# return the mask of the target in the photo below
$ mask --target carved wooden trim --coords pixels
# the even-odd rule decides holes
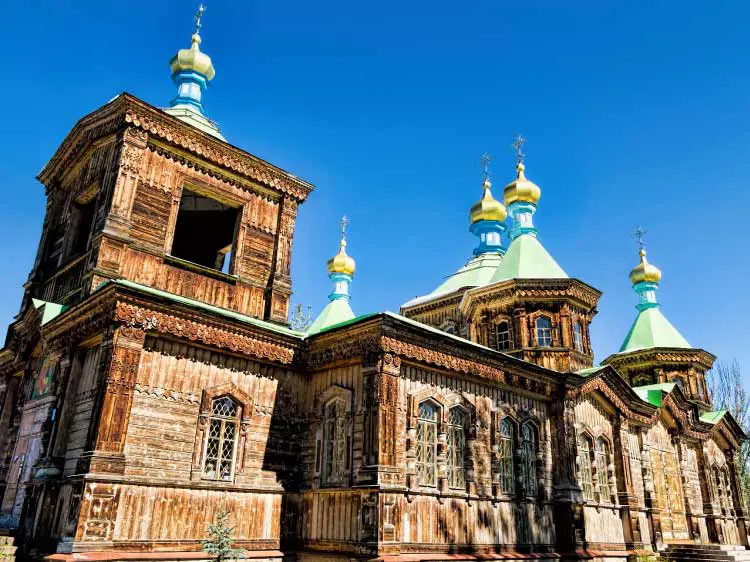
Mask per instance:
[[[164,333],[213,346],[224,348],[236,352],[244,353],[254,357],[274,361],[285,364],[291,364],[294,358],[294,350],[271,342],[266,342],[244,335],[190,320],[147,309],[136,305],[123,302],[118,302],[115,309],[115,320],[125,323],[129,326],[136,326],[148,331]]]

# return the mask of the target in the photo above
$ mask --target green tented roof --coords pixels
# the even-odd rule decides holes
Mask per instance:
[[[691,348],[689,343],[666,318],[658,307],[652,307],[640,311],[619,351],[621,353],[658,347],[673,348]]]
[[[324,329],[338,325],[355,318],[354,314],[348,300],[343,298],[330,301],[308,329],[306,335],[312,335],[318,333]]]
[[[494,283],[511,279],[552,279],[569,278],[566,273],[552,257],[533,234],[523,234],[512,241],[502,261],[489,283]]]
[[[420,304],[451,293],[463,288],[470,287],[480,287],[488,284],[492,278],[494,273],[503,260],[501,254],[494,253],[487,253],[472,257],[464,266],[454,273],[446,278],[441,285],[427,295],[413,299],[401,306],[405,307]]]
[[[655,384],[632,387],[633,389],[641,399],[657,407],[661,407],[663,394],[668,394],[673,390],[676,385],[675,383],[659,383]]]
[[[706,412],[700,415],[700,421],[708,423],[714,425],[720,421],[728,412],[728,410],[724,409],[716,411]]]
[[[254,325],[274,332],[297,338],[302,338],[304,334],[273,323],[257,319],[247,315],[178,295],[127,280],[121,279],[104,282],[98,289],[102,288],[110,283],[117,285],[134,289],[149,294],[170,300],[180,304],[214,313],[223,316],[248,324]]]

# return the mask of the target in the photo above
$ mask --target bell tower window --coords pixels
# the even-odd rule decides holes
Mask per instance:
[[[584,351],[582,328],[580,322],[576,321],[574,324],[573,332],[574,338],[574,343],[576,351],[583,353]]]
[[[510,325],[507,320],[503,320],[496,326],[497,342],[497,349],[500,351],[510,350],[512,347],[512,337]]]
[[[547,316],[539,316],[536,320],[536,333],[537,345],[540,347],[552,347],[552,320]]]
[[[240,209],[187,189],[183,189],[176,220],[171,256],[208,268],[231,274],[233,273],[233,257],[235,245],[237,223],[240,215]]]

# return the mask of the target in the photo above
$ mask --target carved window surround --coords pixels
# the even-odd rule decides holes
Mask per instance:
[[[210,481],[218,486],[235,483],[239,476],[245,475],[248,469],[247,464],[248,441],[252,415],[253,415],[254,399],[231,383],[228,383],[205,389],[202,395],[198,417],[193,457],[190,476],[191,481],[208,481],[203,479],[203,462],[206,453],[207,435],[213,400],[224,396],[231,397],[239,406],[238,418],[239,422],[239,432],[236,438],[236,447],[234,457],[234,467],[231,480],[227,481],[220,480]]]
[[[477,418],[475,406],[465,397],[457,393],[443,394],[432,389],[426,389],[408,396],[407,403],[406,477],[407,488],[412,492],[429,493],[431,491],[442,496],[457,495],[461,497],[475,493],[476,484],[475,479],[473,443],[476,438],[476,428]],[[424,402],[432,402],[437,408],[437,446],[436,465],[437,469],[436,486],[423,485],[417,478],[417,432],[419,420],[419,406]],[[461,407],[466,413],[465,437],[466,437],[464,461],[466,486],[463,490],[453,489],[449,487],[447,451],[448,445],[449,415],[450,409],[457,406]],[[412,499],[411,494],[408,499]]]
[[[313,467],[315,479],[314,487],[347,487],[351,484],[352,466],[353,420],[353,407],[354,395],[352,390],[338,385],[332,385],[315,398],[315,407],[314,422],[315,426]],[[344,411],[342,416],[340,412],[334,417],[326,414],[329,407],[337,403],[343,405]],[[326,474],[325,466],[328,461],[334,468],[334,474]],[[330,454],[338,458],[329,458]],[[331,434],[331,429],[336,434]]]

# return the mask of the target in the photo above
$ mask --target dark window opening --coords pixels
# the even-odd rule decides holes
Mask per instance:
[[[76,203],[76,226],[73,235],[73,241],[70,251],[70,256],[76,256],[84,252],[87,248],[96,208],[96,198],[92,198],[88,203]]]
[[[171,255],[175,257],[209,268],[231,274],[234,248],[236,226],[239,215],[239,208],[229,206],[208,197],[200,195],[184,188],[180,203],[176,223]]]

